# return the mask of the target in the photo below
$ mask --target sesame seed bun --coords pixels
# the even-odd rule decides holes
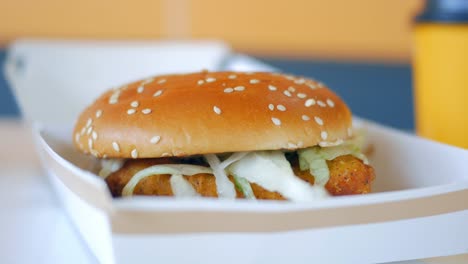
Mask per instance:
[[[343,141],[349,136],[351,127],[351,113],[347,106],[337,95],[320,83],[309,79],[274,73],[206,72],[199,73],[157,76],[131,83],[104,93],[79,116],[74,131],[74,145],[82,151],[99,157],[118,158],[153,158],[171,156],[184,156],[211,153],[302,148],[317,145],[332,145]]]

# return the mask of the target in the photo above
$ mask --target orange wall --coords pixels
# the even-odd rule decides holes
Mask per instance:
[[[162,9],[161,0],[152,0],[140,1],[141,5],[136,1],[110,0],[78,0],[74,1],[64,0],[0,0],[0,36],[3,41],[25,36],[46,37],[68,37],[91,38],[152,38],[161,36],[162,18],[161,20]]]
[[[85,0],[78,1],[56,0],[0,0],[0,42],[5,43],[19,37],[41,37],[119,39],[137,38],[142,39],[167,38],[220,38],[229,42],[238,50],[264,54],[334,58],[404,60],[410,57],[411,29],[411,19],[416,11],[422,5],[422,0],[277,0],[238,0],[234,1],[220,0]]]

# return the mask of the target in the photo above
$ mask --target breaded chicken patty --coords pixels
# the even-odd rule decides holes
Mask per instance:
[[[331,195],[342,195],[363,194],[371,192],[371,183],[375,178],[373,168],[365,164],[359,159],[350,155],[345,155],[326,162],[330,172],[330,178],[325,187]],[[120,196],[124,187],[137,172],[151,166],[161,164],[172,164],[179,163],[182,161],[169,158],[160,158],[158,159],[145,159],[127,160],[121,169],[109,175],[106,180],[113,196],[117,197]],[[162,175],[152,175],[141,180],[135,187],[133,194],[142,195],[172,196],[173,194],[170,182],[170,175],[166,174]],[[214,175],[204,173],[191,176],[184,176],[197,192],[204,197],[217,197],[217,191]],[[269,191],[254,183],[250,183],[254,194],[257,199],[286,200],[283,196],[276,192]],[[312,184],[314,183],[314,177],[310,174],[309,170],[301,171],[298,164],[297,156],[291,156],[289,160],[296,175],[303,180]],[[191,160],[186,162],[202,165],[206,165],[202,160]],[[236,188],[237,198],[243,198],[243,193]],[[233,182],[233,177],[229,175],[229,179]]]

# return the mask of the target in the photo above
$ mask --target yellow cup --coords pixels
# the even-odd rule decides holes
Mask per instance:
[[[423,22],[415,25],[414,32],[414,55],[413,66],[416,127],[417,133],[422,136],[446,143],[459,146],[463,148],[468,148],[468,24]]]

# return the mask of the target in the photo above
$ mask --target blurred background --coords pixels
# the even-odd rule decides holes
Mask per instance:
[[[322,80],[346,100],[355,114],[395,127],[407,130],[414,129],[411,62],[412,54],[412,30],[414,17],[424,5],[424,0],[293,0],[283,1],[261,0],[137,0],[133,1],[115,0],[93,0],[71,1],[45,0],[0,0],[0,63],[4,62],[6,47],[16,39],[26,38],[133,40],[183,39],[213,39],[226,41],[236,51],[253,56],[286,72],[308,76]],[[20,117],[20,113],[11,91],[4,79],[0,76],[0,117]]]

